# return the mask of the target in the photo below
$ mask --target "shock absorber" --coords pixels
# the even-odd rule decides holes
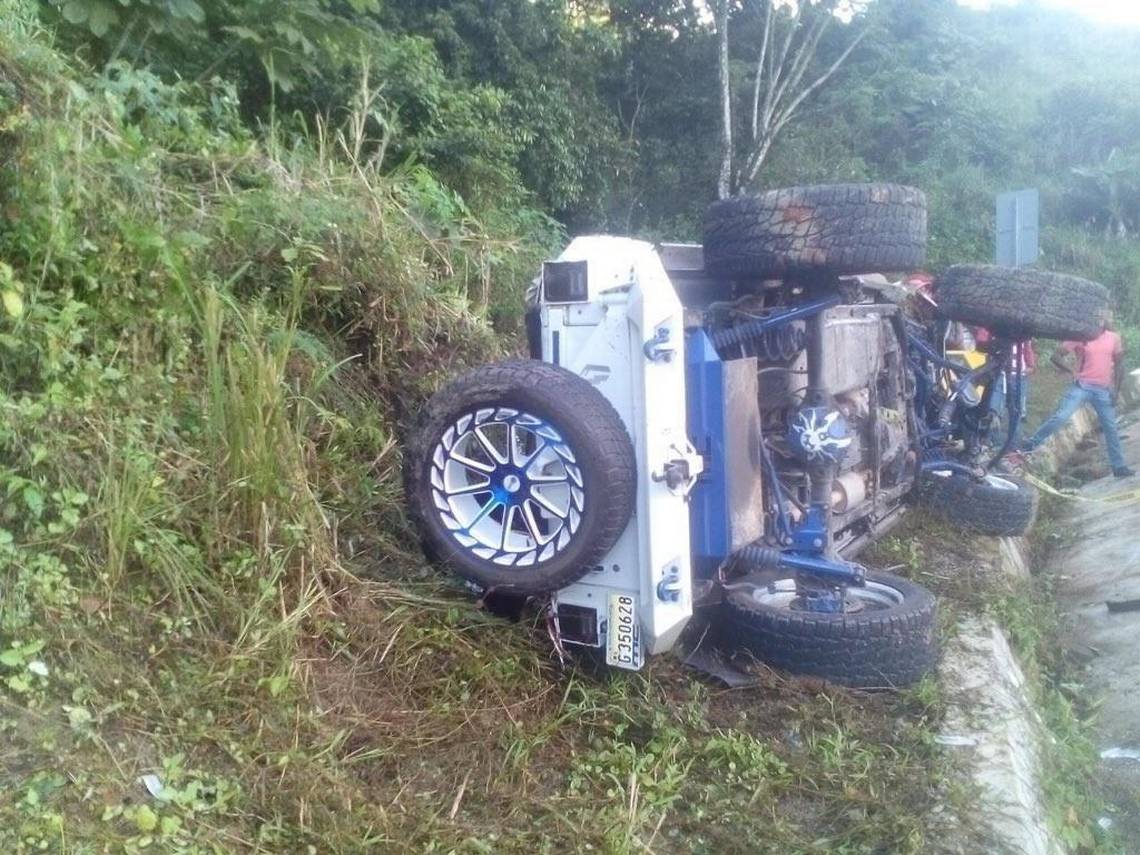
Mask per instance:
[[[748,346],[761,361],[772,362],[783,362],[791,359],[805,347],[806,337],[804,330],[790,323],[770,327],[768,319],[759,319],[712,332],[711,337],[715,347],[720,351],[736,346]]]
[[[839,294],[832,294],[822,298],[778,311],[767,317],[754,319],[730,328],[711,333],[712,342],[718,349],[753,341],[759,338],[769,330],[776,330],[790,325],[792,321],[815,318],[824,310],[839,303],[840,299]],[[786,353],[785,358],[791,358],[811,340],[811,336],[806,336],[802,330],[795,328],[796,332],[784,334],[783,340],[779,336],[770,345],[774,353]]]

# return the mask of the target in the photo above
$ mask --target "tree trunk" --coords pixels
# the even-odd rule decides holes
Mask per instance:
[[[716,21],[719,45],[718,65],[722,120],[721,137],[721,163],[717,187],[718,198],[723,199],[728,198],[732,191],[733,151],[728,29],[729,6],[728,0],[716,0]]]

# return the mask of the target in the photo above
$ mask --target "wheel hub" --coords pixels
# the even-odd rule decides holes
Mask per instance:
[[[890,608],[901,604],[903,600],[902,594],[891,586],[880,582],[868,581],[864,586],[848,586],[842,600],[841,608],[825,610],[835,613],[853,614],[865,611],[875,611]],[[797,612],[820,611],[808,605],[794,578],[788,577],[769,581],[766,585],[753,586],[750,597],[757,603],[774,608]]]
[[[441,521],[457,543],[481,558],[508,566],[523,566],[547,560],[565,548],[579,528],[586,499],[582,476],[575,455],[558,430],[537,416],[507,407],[481,409],[461,416],[444,433],[433,452],[431,469],[432,497]]]

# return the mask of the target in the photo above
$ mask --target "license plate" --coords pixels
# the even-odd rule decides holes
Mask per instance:
[[[613,593],[609,595],[606,661],[608,665],[636,670],[642,666],[642,657],[635,599],[629,595]]]

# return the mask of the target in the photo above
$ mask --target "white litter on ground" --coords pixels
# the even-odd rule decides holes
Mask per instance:
[[[964,747],[977,746],[978,742],[977,738],[969,735],[947,734],[940,734],[935,736],[935,743],[942,745],[956,747]]]
[[[1102,751],[1100,755],[1101,759],[1121,759],[1140,760],[1140,750],[1112,747]]]
[[[162,781],[157,775],[151,774],[146,774],[139,777],[138,780],[145,787],[152,797],[158,799],[162,798],[164,787]]]

